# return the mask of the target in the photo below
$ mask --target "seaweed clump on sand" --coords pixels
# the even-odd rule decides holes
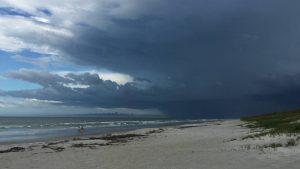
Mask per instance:
[[[125,143],[132,139],[137,138],[143,137],[146,135],[138,134],[122,134],[118,135],[109,135],[98,137],[91,137],[87,139],[81,139],[84,140],[102,140],[109,141],[106,143],[88,143],[84,144],[84,143],[73,144],[72,147],[81,148],[83,147],[94,148],[97,146],[104,146],[113,145],[115,143]],[[74,140],[80,140],[78,138]]]
[[[4,153],[15,152],[21,152],[25,150],[25,148],[21,147],[12,147],[12,148],[5,150],[1,150],[0,153]]]

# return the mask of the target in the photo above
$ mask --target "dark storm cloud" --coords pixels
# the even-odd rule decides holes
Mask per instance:
[[[181,101],[184,108],[191,107],[198,111],[207,106],[196,106],[213,99],[209,104],[216,105],[229,100],[244,99],[245,103],[250,105],[256,100],[248,100],[248,96],[259,90],[264,90],[264,86],[257,84],[257,80],[268,74],[273,73],[284,75],[288,73],[299,72],[299,36],[300,24],[297,20],[300,15],[298,8],[300,1],[255,1],[231,0],[226,2],[220,1],[171,1],[152,3],[149,11],[147,6],[142,5],[137,12],[143,13],[135,18],[107,18],[114,24],[111,30],[104,31],[88,26],[80,26],[76,27],[79,45],[66,43],[63,50],[67,53],[79,64],[92,64],[139,76],[145,76],[158,83],[178,85],[182,87],[182,100],[175,104],[180,106]],[[229,112],[235,108],[228,109],[220,108],[220,110]],[[212,112],[207,108],[206,112]],[[238,111],[243,112],[242,108]]]
[[[299,51],[298,31],[300,27],[297,19],[300,13],[297,8],[299,2],[265,1],[255,1],[232,0],[224,2],[218,1],[180,1],[169,1],[159,2],[155,1],[145,6],[141,4],[139,8],[132,11],[135,17],[131,18],[119,16],[105,18],[113,23],[109,30],[101,30],[92,26],[81,24],[74,28],[76,39],[70,43],[62,43],[62,50],[68,54],[79,64],[93,65],[104,67],[136,76],[150,78],[153,82],[166,83],[170,82],[185,86],[201,97],[224,97],[229,90],[232,96],[240,96],[247,93],[251,89],[253,80],[269,73],[276,72],[285,73],[289,71],[299,71],[297,55]],[[220,89],[216,89],[218,85]]]
[[[275,74],[267,76],[263,79],[261,83],[262,87],[263,90],[258,91],[256,94],[250,95],[255,99],[259,99],[259,98],[266,101],[272,101],[278,104],[282,104],[283,105],[296,107],[299,106],[300,100],[300,74],[292,74],[281,76],[283,75],[273,75]]]
[[[134,82],[121,86],[109,81],[104,81],[91,74],[76,75],[70,74],[63,78],[53,74],[41,75],[26,75],[19,72],[10,74],[11,77],[21,79],[43,85],[43,89],[32,91],[9,92],[10,95],[50,100],[58,100],[70,104],[77,104],[110,107],[156,107],[168,113],[182,115],[218,115],[231,116],[276,109],[290,100],[295,100],[300,93],[296,81],[281,86],[282,79],[269,79],[268,74],[275,74],[281,77],[291,74],[300,72],[299,46],[300,42],[299,1],[288,1],[274,0],[270,1],[252,0],[208,0],[168,0],[164,1],[129,1],[125,3],[117,1],[95,4],[106,10],[96,10],[88,16],[87,20],[76,24],[71,28],[74,35],[73,39],[46,42],[51,46],[60,50],[71,60],[80,65],[87,65],[107,68],[119,72],[126,73],[138,78]],[[85,89],[71,89],[61,84],[74,82],[91,86]],[[122,13],[126,4],[135,4],[126,12]],[[97,21],[105,21],[108,25],[97,24]],[[280,84],[273,88],[266,84]],[[109,13],[102,18],[102,11]],[[88,22],[95,21],[95,25]],[[290,99],[280,99],[286,97]],[[284,106],[280,108],[290,108]]]

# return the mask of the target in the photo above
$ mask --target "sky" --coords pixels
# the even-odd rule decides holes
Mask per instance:
[[[0,115],[13,115],[80,114],[117,112],[121,113],[167,115],[178,117],[226,118],[246,116],[274,111],[280,111],[299,108],[300,97],[300,42],[299,1],[265,0],[184,0],[58,0],[44,1],[30,0],[0,0]]]

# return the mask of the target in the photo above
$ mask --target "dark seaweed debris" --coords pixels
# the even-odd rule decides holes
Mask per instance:
[[[64,150],[66,148],[62,147],[60,147],[45,145],[43,145],[42,148],[47,148],[52,150],[56,152],[60,152]]]
[[[96,146],[107,146],[112,144],[108,143],[104,143],[98,144],[99,143],[86,144],[81,143],[77,144],[73,144],[72,147],[79,148],[86,148],[84,147],[91,148],[96,148]]]
[[[113,135],[100,137],[100,139],[105,140],[116,142],[121,142],[130,140],[137,137],[142,137],[146,135],[136,134],[124,134],[122,135]]]
[[[160,128],[161,129],[153,130],[149,131],[145,133],[146,135],[150,134],[159,133],[163,132],[164,130]]]
[[[138,137],[143,137],[146,135],[136,134],[123,134],[121,135],[108,135],[100,137],[91,137],[87,139],[82,139],[85,140],[105,140],[109,142],[105,143],[99,143],[83,144],[84,143],[73,144],[72,147],[80,148],[85,147],[92,148],[96,148],[96,146],[105,146],[112,145],[114,143],[125,143],[134,138]],[[80,139],[75,139],[78,140]]]
[[[12,147],[12,148],[5,150],[1,150],[0,153],[4,153],[15,152],[20,152],[25,150],[25,148],[21,147]]]
[[[178,127],[178,129],[182,129],[193,128],[198,127],[200,126],[190,125],[188,126],[182,126]]]
[[[47,148],[52,150],[56,152],[60,152],[64,150],[66,148],[57,146],[55,145],[66,143],[70,141],[66,140],[63,140],[61,141],[55,142],[51,142],[46,145],[43,145],[42,148]]]

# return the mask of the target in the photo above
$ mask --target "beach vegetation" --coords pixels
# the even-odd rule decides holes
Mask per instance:
[[[280,134],[300,134],[300,109],[297,110],[296,110],[285,112],[276,112],[258,116],[248,117],[241,118],[242,121],[248,122],[246,126],[246,127],[253,128],[259,128],[268,129],[267,132],[262,133],[265,134],[275,134],[273,135]]]
[[[291,139],[287,142],[286,147],[295,146],[297,144],[295,139]]]

